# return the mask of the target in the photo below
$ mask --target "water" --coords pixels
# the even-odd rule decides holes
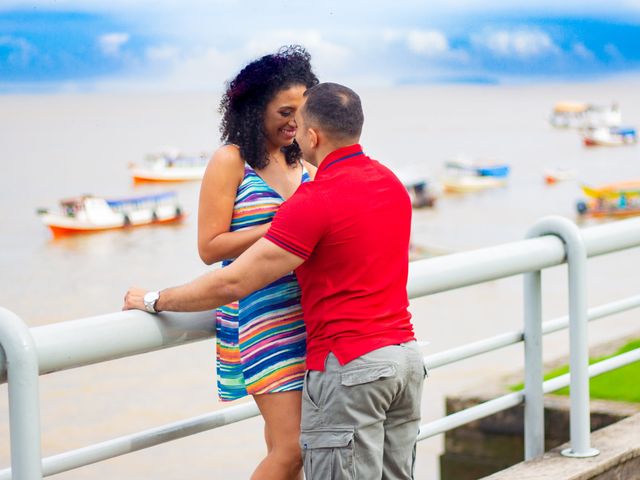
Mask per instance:
[[[4,169],[0,181],[0,305],[13,311],[34,326],[120,310],[124,293],[131,284],[155,289],[184,282],[208,270],[198,259],[196,244],[198,183],[135,186],[128,176],[127,163],[140,161],[144,155],[170,145],[192,154],[218,146],[218,93],[9,96],[0,97],[0,161]],[[510,163],[513,172],[506,188],[465,195],[442,196],[434,209],[414,211],[413,242],[431,251],[455,252],[522,239],[530,226],[542,216],[556,214],[575,219],[575,201],[580,195],[577,180],[546,187],[541,176],[544,167],[555,166],[576,169],[579,181],[596,184],[640,177],[640,146],[585,149],[576,132],[551,129],[546,120],[555,101],[568,99],[620,104],[625,124],[640,126],[640,93],[631,82],[618,81],[599,84],[524,86],[438,86],[361,90],[366,119],[362,142],[367,153],[400,172],[437,177],[445,160],[460,154]],[[46,455],[220,408],[214,392],[214,346],[210,341],[42,378],[43,449]],[[59,476],[63,478],[246,478],[262,452],[260,419],[204,434]],[[412,309],[419,338],[432,341],[425,354],[521,327],[521,279],[513,278],[412,301]],[[189,216],[181,225],[141,228],[54,240],[35,214],[36,207],[54,207],[59,198],[85,193],[116,197],[158,192],[175,189]],[[520,365],[521,351],[515,348],[433,372],[426,387],[422,413],[427,421],[442,415],[442,396]],[[590,306],[632,294],[638,254],[635,250],[590,262]],[[561,268],[545,274],[545,319],[566,312],[566,278]],[[419,445],[419,478],[436,477],[440,438]],[[637,330],[633,316],[620,316],[619,327],[593,326],[590,335],[593,342]],[[6,398],[0,398],[0,466],[8,465]],[[558,354],[566,348],[566,336],[560,335],[546,342],[545,351]]]

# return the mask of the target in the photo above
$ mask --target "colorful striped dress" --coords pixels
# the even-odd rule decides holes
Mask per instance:
[[[223,401],[232,401],[248,395],[301,390],[305,369],[306,335],[300,302],[300,290],[295,274],[291,272],[282,278],[240,300],[219,308],[216,313],[217,381],[219,398]],[[270,222],[284,199],[265,182],[249,165],[245,164],[244,178],[238,188],[230,228],[231,232]],[[310,181],[309,173],[303,167],[302,182]],[[231,259],[223,261],[223,268],[231,263]]]

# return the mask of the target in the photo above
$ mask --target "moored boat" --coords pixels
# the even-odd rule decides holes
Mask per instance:
[[[39,209],[38,213],[41,217],[42,222],[49,227],[55,237],[73,234],[94,232],[154,224],[160,224],[180,221],[184,216],[184,212],[178,204],[175,192],[166,192],[161,194],[141,196],[121,199],[107,199],[90,195],[83,195],[60,200],[60,212],[52,212],[47,209]]]
[[[474,192],[493,188],[504,187],[507,183],[506,179],[502,177],[471,175],[453,175],[441,178],[442,185],[445,191],[456,193],[463,193]]]
[[[622,123],[620,108],[615,102],[610,105],[597,105],[581,102],[562,101],[557,103],[554,107],[549,120],[552,126],[559,128],[571,128],[582,129],[591,126],[600,126],[611,127],[618,126]]]
[[[200,180],[203,178],[209,158],[208,154],[204,153],[196,156],[188,156],[175,152],[166,152],[147,156],[142,165],[132,164],[129,167],[130,173],[135,182],[176,182]]]
[[[445,167],[450,170],[457,170],[469,175],[497,177],[507,177],[510,172],[510,168],[508,164],[491,162],[492,161],[475,161],[463,159],[455,159],[445,162]]]
[[[609,184],[596,187],[592,187],[585,185],[581,187],[587,198],[579,200],[576,204],[576,208],[579,215],[583,216],[600,217],[625,217],[629,216],[640,215],[640,180],[634,180]]]
[[[412,205],[415,208],[433,207],[435,205],[437,198],[433,182],[423,179],[419,179],[409,182],[403,182],[410,196]]]
[[[619,146],[635,144],[637,141],[637,133],[635,128],[627,127],[598,127],[596,128],[588,128],[583,135],[583,141],[586,146]]]

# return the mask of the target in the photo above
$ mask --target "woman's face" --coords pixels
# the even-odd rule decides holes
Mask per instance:
[[[268,148],[278,149],[292,144],[296,134],[297,126],[295,120],[295,113],[303,101],[303,95],[306,90],[305,85],[296,85],[279,91],[266,106],[264,118],[264,126],[268,144]]]

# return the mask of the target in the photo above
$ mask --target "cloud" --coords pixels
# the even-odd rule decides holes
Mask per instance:
[[[318,30],[278,30],[266,31],[254,36],[248,40],[240,57],[249,60],[265,54],[275,52],[279,47],[289,44],[301,44],[311,53],[314,69],[323,77],[342,71],[349,63],[352,58],[352,50],[346,46],[326,39]]]
[[[611,59],[616,61],[623,60],[624,58],[617,46],[611,43],[609,43],[604,46],[604,51]]]
[[[109,56],[115,57],[119,56],[121,52],[121,48],[129,41],[130,37],[129,33],[115,32],[101,35],[98,39],[98,43],[100,48],[104,55]]]
[[[582,43],[578,42],[572,46],[572,53],[584,60],[593,61],[595,58],[595,54],[590,50]]]
[[[145,55],[148,60],[152,62],[161,62],[174,61],[179,59],[181,51],[178,47],[172,45],[168,45],[160,45],[152,46],[146,49]]]
[[[0,36],[0,52],[4,49],[8,49],[7,64],[17,67],[26,67],[35,54],[37,49],[26,40],[22,38],[6,35]]]
[[[549,35],[543,31],[530,29],[518,29],[516,30],[489,30],[482,33],[471,36],[471,44],[477,48],[488,50],[495,55],[503,57],[513,57],[524,59],[559,53],[560,49],[555,44]]]
[[[412,52],[430,57],[440,55],[448,52],[450,48],[447,38],[442,32],[435,30],[412,30],[407,35],[406,39],[408,47]]]

